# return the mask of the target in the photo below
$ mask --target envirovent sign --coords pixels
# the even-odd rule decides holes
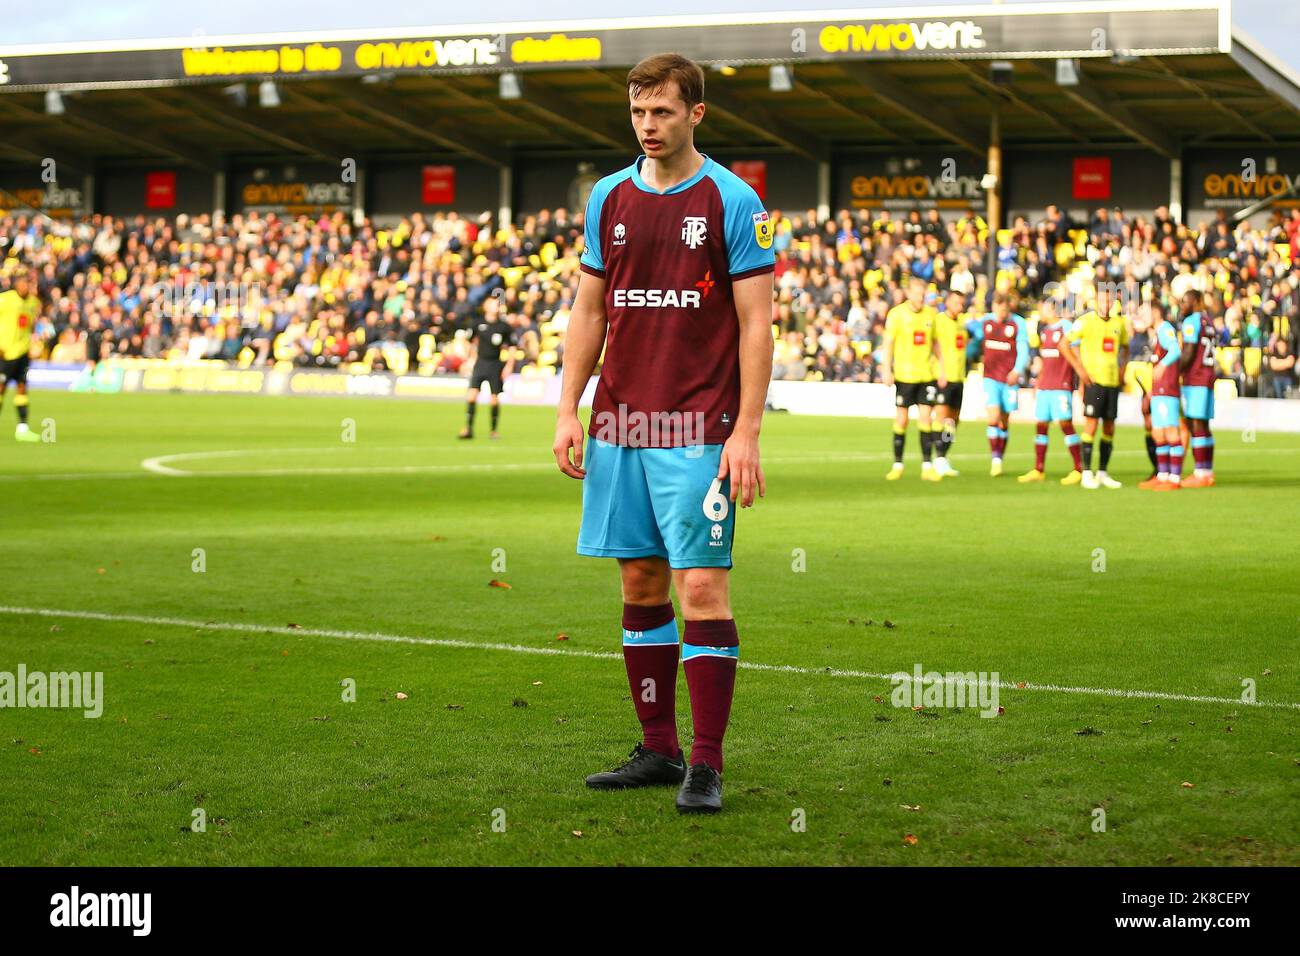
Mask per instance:
[[[1217,2],[1194,0],[1172,6],[1152,0],[1152,8],[1088,9],[1086,4],[1016,4],[1004,12],[990,5],[937,17],[909,16],[896,10],[832,20],[808,18],[799,13],[773,13],[735,24],[733,16],[643,17],[618,25],[617,21],[508,23],[359,37],[359,32],[231,36],[142,43],[120,49],[62,44],[43,50],[0,47],[0,91],[76,84],[284,77],[549,69],[569,65],[627,68],[653,53],[673,50],[704,63],[830,62],[849,59],[1046,57],[1109,57],[1112,53],[1173,55],[1226,52],[1231,46]]]

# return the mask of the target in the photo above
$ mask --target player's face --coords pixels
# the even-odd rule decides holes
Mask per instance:
[[[923,284],[917,283],[910,283],[907,292],[907,299],[912,308],[919,311],[924,305],[926,288]]]
[[[25,298],[29,295],[30,289],[29,279],[24,275],[16,278],[14,287],[20,297]]]
[[[1009,303],[1005,302],[995,302],[993,306],[993,314],[998,321],[1004,321],[1009,317],[1010,311]]]
[[[693,129],[705,113],[703,103],[689,108],[680,96],[675,82],[670,81],[658,90],[640,90],[637,95],[630,95],[630,107],[632,123],[643,152],[650,158],[660,159],[672,156],[690,143]]]

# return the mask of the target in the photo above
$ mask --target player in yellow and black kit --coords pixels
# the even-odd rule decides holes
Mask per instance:
[[[940,369],[937,379],[935,366],[941,359],[936,332],[937,310],[925,303],[927,284],[922,278],[914,277],[907,282],[907,301],[891,309],[886,319],[884,336],[882,382],[896,388],[896,414],[893,439],[894,463],[886,478],[892,481],[900,478],[903,471],[903,453],[910,406],[918,407],[918,426],[922,455],[922,480],[939,481],[942,477],[934,467],[931,460],[935,437],[931,430],[932,409],[938,398],[939,389],[947,384]]]
[[[1081,486],[1088,489],[1121,487],[1121,483],[1110,477],[1107,470],[1112,449],[1119,394],[1127,358],[1129,339],[1127,321],[1122,312],[1116,309],[1110,288],[1103,284],[1097,287],[1095,309],[1084,314],[1076,320],[1068,336],[1071,349],[1066,358],[1077,355],[1078,364],[1073,361],[1083,386],[1083,401],[1085,421],[1082,443],[1083,476]],[[1099,470],[1092,471],[1092,454],[1099,420],[1102,425]]]
[[[19,441],[38,442],[40,437],[31,431],[28,424],[27,374],[30,360],[31,335],[39,312],[39,300],[34,293],[34,285],[27,273],[20,273],[9,290],[0,294],[0,405],[10,381],[15,382],[15,400],[19,421],[14,437]]]
[[[967,348],[970,338],[965,310],[966,300],[963,293],[952,291],[945,297],[945,309],[936,316],[936,335],[941,353],[935,377],[945,379],[945,384],[938,389],[935,415],[932,424],[936,472],[942,477],[956,477],[960,474],[948,463],[947,454],[955,440],[963,400],[968,361]]]

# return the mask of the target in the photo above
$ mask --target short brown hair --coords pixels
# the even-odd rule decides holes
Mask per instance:
[[[693,61],[676,53],[663,53],[648,57],[632,68],[627,75],[627,84],[633,96],[660,91],[670,82],[674,82],[683,100],[689,108],[703,101],[705,76],[701,67]]]

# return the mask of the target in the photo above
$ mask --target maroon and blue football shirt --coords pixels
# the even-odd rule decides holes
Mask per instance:
[[[684,434],[680,428],[652,430],[644,442],[621,435],[619,444],[658,447],[722,443],[730,436],[738,412],[740,392],[739,329],[731,282],[774,270],[773,224],[753,188],[707,156],[696,175],[660,194],[644,182],[640,174],[644,155],[633,164],[597,182],[586,207],[582,271],[605,280],[608,327],[605,355],[595,394],[590,434],[597,436],[597,419],[626,414],[691,417],[702,422],[703,434]]]

